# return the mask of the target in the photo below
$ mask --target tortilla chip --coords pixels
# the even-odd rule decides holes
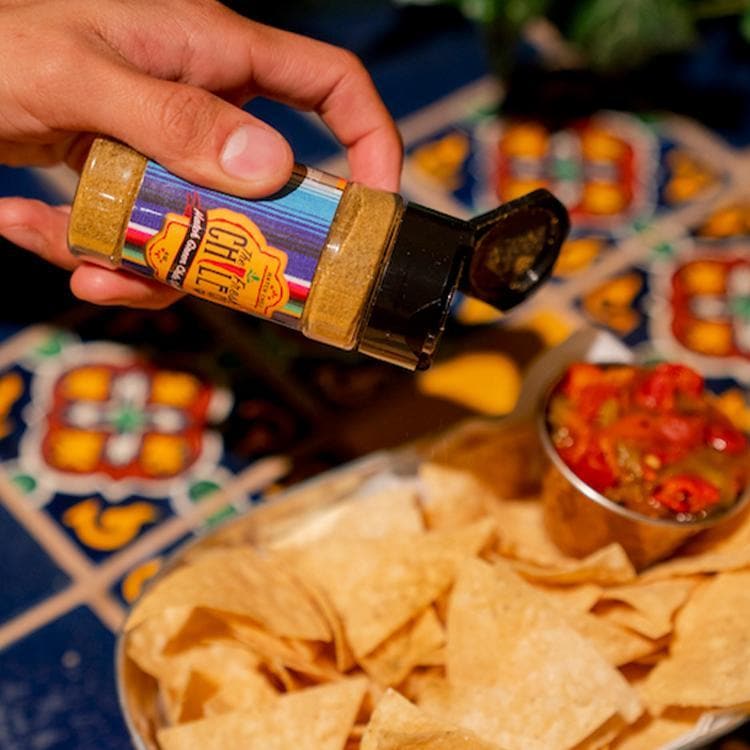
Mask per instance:
[[[165,665],[164,650],[167,644],[182,628],[190,616],[192,611],[190,607],[169,607],[158,613],[131,630],[128,634],[126,647],[127,655],[145,672],[157,678],[164,671]]]
[[[593,583],[605,586],[630,582],[636,578],[636,572],[622,547],[616,543],[612,543],[581,559],[569,558],[559,562],[543,566],[518,560],[513,562],[514,569],[528,580],[551,584],[564,584]]]
[[[294,683],[289,681],[285,670],[290,669],[321,681],[335,680],[341,676],[333,663],[320,658],[315,644],[280,638],[268,633],[248,619],[230,616],[225,616],[224,620],[229,628],[233,638],[253,650],[261,661],[266,664],[288,687]]]
[[[611,544],[581,559],[569,556],[561,552],[549,536],[545,527],[542,502],[528,499],[499,501],[493,505],[491,511],[498,524],[498,535],[497,548],[501,555],[516,560],[516,569],[529,580],[561,584],[570,584],[587,582],[609,585],[631,581],[635,578],[635,571],[624,550],[617,544]]]
[[[300,578],[299,583],[305,590],[324,616],[328,624],[332,634],[335,656],[336,668],[341,672],[347,672],[356,662],[347,639],[342,622],[327,594],[311,581]]]
[[[607,589],[603,594],[601,603],[596,612],[609,620],[629,628],[649,638],[656,639],[666,636],[672,631],[674,614],[683,605],[699,581],[693,579],[676,579],[634,584],[626,586]]]
[[[664,658],[668,654],[670,636],[666,636],[658,641],[660,648],[652,653],[639,658],[630,664],[634,665],[640,665],[646,667],[652,667]]]
[[[417,495],[414,483],[405,481],[372,494],[357,498],[320,512],[292,532],[273,542],[270,548],[279,549],[308,546],[330,538],[360,538],[365,539],[384,538],[394,534],[417,534],[425,529],[417,502]]]
[[[361,706],[356,718],[355,725],[363,726],[367,724],[375,708],[387,689],[374,682],[369,681]]]
[[[750,505],[736,516],[720,523],[688,541],[680,550],[680,556],[690,556],[700,554],[744,550],[750,542]]]
[[[308,682],[337,680],[340,676],[333,663],[320,656],[322,643],[283,638],[267,632],[252,620],[234,615],[196,608],[191,614],[179,632],[173,636],[163,649],[163,656],[162,681],[174,688],[175,680],[170,678],[180,661],[169,658],[185,654],[185,661],[191,665],[191,653],[201,653],[197,647],[228,643],[251,653],[260,670],[265,670],[277,680],[285,690],[298,688],[300,680],[290,673],[290,669],[295,671]],[[237,698],[224,699],[220,693],[211,705],[217,710],[229,710],[221,707],[228,703],[232,710],[248,705],[241,696],[243,692],[238,688]],[[223,687],[232,671],[221,668],[221,659],[216,657],[216,679]],[[211,715],[209,710],[204,715]]]
[[[446,589],[437,597],[433,603],[433,606],[440,622],[445,626],[447,622],[447,616],[450,598],[450,589]]]
[[[219,684],[198,672],[190,672],[186,685],[179,700],[179,711],[173,723],[190,722],[204,717],[204,705],[219,691]]]
[[[259,658],[251,651],[235,641],[222,640],[192,647],[165,659],[163,670],[158,676],[160,688],[172,722],[190,721],[215,714],[258,705],[265,705],[276,699],[277,694],[270,683],[259,671]],[[208,709],[207,704],[215,698],[217,698]]]
[[[595,647],[570,626],[563,615],[540,594],[514,574],[508,565],[497,564],[493,567],[479,560],[468,560],[461,566],[451,600],[448,624],[447,672],[452,691],[448,718],[473,731],[485,740],[496,741],[512,750],[527,750],[536,746],[558,750],[572,748],[592,734],[613,716],[619,714],[627,721],[634,721],[641,713],[640,701],[619,672],[604,660]]]
[[[750,703],[750,637],[748,627],[750,620],[750,570],[724,574],[700,585],[678,615],[669,655],[657,664],[644,682],[642,692],[651,706],[699,706],[723,708],[738,707]]]
[[[703,573],[712,573],[737,570],[750,566],[750,507],[738,516],[700,534],[679,549],[679,555],[646,571],[641,577],[644,582]]]
[[[494,522],[486,520],[454,531],[432,532],[420,535],[397,536],[384,540],[331,540],[303,550],[287,550],[288,559],[301,578],[310,580],[327,594],[343,623],[347,641],[357,659],[368,654],[403,625],[423,611],[443,591],[452,583],[458,561],[481,550],[494,535]]]
[[[580,634],[594,643],[606,660],[614,666],[620,666],[645,657],[652,654],[660,648],[662,644],[641,636],[603,618],[598,614],[590,614],[589,611],[598,600],[605,590],[598,586],[591,584],[564,587],[558,586],[550,586],[535,584],[533,588],[543,594],[552,605],[557,607]]]
[[[366,729],[366,724],[356,723],[353,726],[348,739],[348,744],[355,740],[357,741],[357,750],[360,750],[359,741],[360,743]]]
[[[401,682],[421,660],[435,653],[445,642],[445,632],[433,609],[429,607],[424,613],[398,630],[369,654],[359,659],[360,665],[373,680],[384,686],[392,686]]]
[[[680,579],[647,583],[639,582],[635,584],[610,588],[605,590],[602,595],[602,600],[614,600],[624,602],[643,613],[643,615],[655,620],[671,621],[676,610],[684,604],[690,594],[699,582],[697,579]]]
[[[365,678],[354,678],[281,696],[274,705],[262,709],[229,713],[184,724],[158,731],[158,740],[162,750],[245,750],[249,747],[261,747],[265,750],[343,750],[367,686]]]
[[[414,702],[421,708],[431,715],[438,717],[447,717],[451,710],[451,703],[453,699],[453,692],[451,686],[448,681],[445,668],[441,669],[442,677],[436,676],[429,681],[425,681],[420,687],[418,695],[414,697]]]
[[[578,585],[562,586],[540,584],[533,581],[529,583],[538,591],[544,595],[553,603],[566,612],[586,612],[591,610],[601,597],[603,590],[599,585],[586,583]]]
[[[125,629],[129,630],[169,607],[201,607],[249,617],[279,636],[312,640],[331,641],[331,633],[325,619],[296,582],[280,565],[259,554],[250,547],[238,547],[227,549],[213,549],[156,582],[137,603],[127,620]]]
[[[483,741],[474,734],[464,729],[436,719],[423,712],[394,690],[389,689],[378,704],[362,738],[361,750],[501,750],[499,745]]]
[[[497,549],[503,556],[510,557],[543,566],[551,566],[572,560],[557,548],[547,533],[544,523],[542,504],[536,499],[524,500],[499,500],[491,508],[491,514],[498,522],[498,534]]]
[[[619,735],[627,725],[620,715],[616,715],[611,718],[591,735],[573,748],[573,750],[607,750],[611,747],[609,743]]]
[[[533,422],[509,422],[505,420],[501,423],[496,420],[474,420],[459,427],[432,445],[428,458],[433,462],[469,472],[494,492],[498,497],[511,498],[525,497],[538,493],[545,461],[536,426]]]
[[[301,690],[310,686],[307,681],[296,675],[282,662],[277,659],[270,659],[263,662],[263,667],[273,682],[278,686],[278,690],[283,693],[289,693]]]
[[[251,649],[261,658],[287,658],[292,659],[304,656],[297,650],[299,641],[283,638],[268,632],[253,620],[249,618],[223,613],[216,613],[210,612],[211,616],[219,617],[229,630],[232,636],[236,641],[245,645]]]
[[[475,521],[485,516],[492,505],[496,500],[494,495],[482,484],[466,472],[430,463],[420,465],[418,476],[421,484],[420,503],[428,528],[433,529],[453,529]]]
[[[223,613],[198,607],[193,609],[181,628],[170,638],[164,648],[164,654],[168,656],[174,655],[196,646],[218,640],[233,638],[234,633],[226,621],[227,615],[222,618]],[[268,638],[277,641],[283,640],[275,636],[269,635]]]
[[[667,744],[676,740],[694,729],[698,718],[694,715],[680,716],[675,717],[663,716],[656,717],[646,714],[634,724],[626,729],[612,746],[612,750],[656,750]]]
[[[727,572],[750,567],[750,546],[744,550],[730,550],[704,553],[687,556],[679,556],[662,563],[646,571],[643,577],[643,581],[653,581],[669,579],[679,576],[692,576],[697,574]]]
[[[581,635],[593,643],[605,659],[611,664],[618,667],[643,658],[658,651],[662,646],[659,642],[646,638],[588,612],[578,612],[565,615],[569,622]]]
[[[278,695],[269,681],[261,672],[256,672],[255,675],[246,675],[242,681],[222,680],[217,691],[203,703],[203,716],[210,717],[232,712],[271,704],[273,697]],[[184,701],[188,700],[190,691],[186,688]],[[186,720],[183,713],[182,721]]]
[[[444,667],[446,662],[446,648],[444,646],[419,658],[415,666],[426,667]]]
[[[409,700],[417,704],[421,704],[422,699],[433,690],[441,690],[447,687],[446,675],[444,666],[436,667],[418,668],[411,672],[408,676],[398,687],[398,691]]]

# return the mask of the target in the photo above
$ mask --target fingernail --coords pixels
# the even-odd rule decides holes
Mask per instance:
[[[9,241],[23,248],[36,253],[42,252],[46,246],[46,242],[43,236],[36,230],[30,227],[22,225],[14,225],[0,229],[0,234]]]
[[[273,130],[249,125],[242,125],[233,131],[225,142],[220,158],[222,169],[232,177],[250,181],[263,181],[272,179],[288,168],[288,148],[282,137]]]

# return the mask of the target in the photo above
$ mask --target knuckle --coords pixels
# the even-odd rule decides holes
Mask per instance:
[[[339,85],[341,89],[349,91],[354,90],[367,92],[371,92],[374,88],[374,84],[370,75],[367,69],[359,57],[354,53],[344,48],[341,52],[341,61],[339,69]]]
[[[162,93],[157,109],[157,121],[162,136],[184,150],[189,151],[202,145],[205,141],[211,129],[213,117],[213,109],[209,95],[199,89],[179,86],[174,88],[165,95]]]
[[[368,76],[366,69],[359,56],[350,50],[343,48],[339,48],[339,63],[342,71],[351,76],[358,77]]]

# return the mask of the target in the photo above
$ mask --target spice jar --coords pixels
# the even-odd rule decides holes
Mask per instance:
[[[454,293],[460,290],[505,311],[522,302],[549,276],[568,228],[567,211],[550,193],[541,189],[467,222],[405,201],[398,195],[372,189],[299,165],[284,189],[259,201],[244,199],[185,182],[142,155],[115,141],[96,139],[83,169],[70,216],[68,239],[72,252],[91,260],[160,280],[185,292],[297,329],[306,337],[344,349],[352,349],[412,370],[428,368],[445,324]]]

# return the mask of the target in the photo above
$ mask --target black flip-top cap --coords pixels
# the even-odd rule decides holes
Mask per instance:
[[[474,237],[474,250],[460,282],[460,290],[487,303],[500,310],[506,311],[521,303],[545,281],[551,273],[570,226],[567,210],[548,190],[540,189],[507,203],[470,221]]]
[[[549,276],[569,228],[568,212],[547,190],[538,190],[467,222],[415,204],[407,204],[389,257],[376,286],[360,337],[358,350],[376,358],[410,369],[427,369],[445,326],[452,299],[457,288],[504,311],[522,302]]]
[[[444,326],[466,260],[471,252],[472,232],[466,222],[415,204],[407,204],[388,261],[374,292],[372,303],[361,334],[358,350],[371,356],[412,370],[428,368]]]

